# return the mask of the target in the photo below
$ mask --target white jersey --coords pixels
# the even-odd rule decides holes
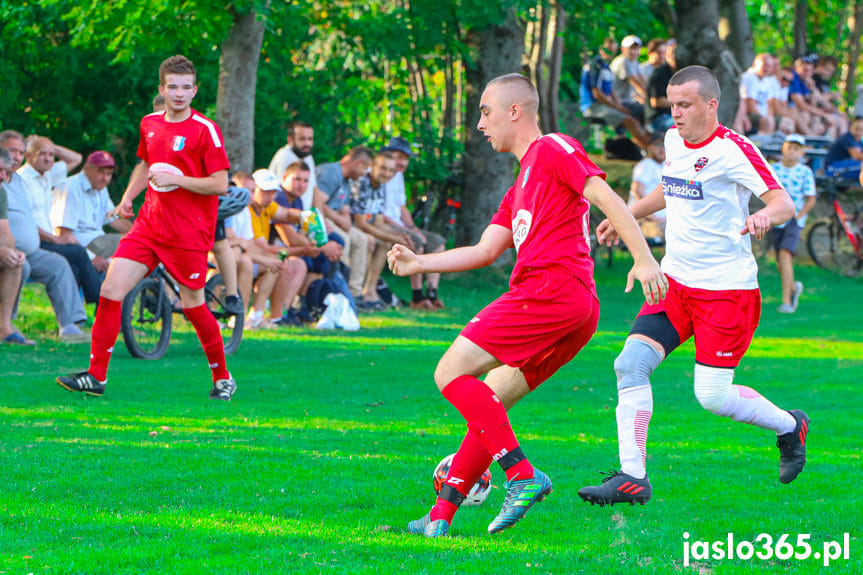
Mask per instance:
[[[760,196],[770,190],[782,188],[774,172],[750,140],[720,125],[715,133],[703,143],[694,146],[684,141],[677,129],[668,130],[665,141],[666,159],[662,173],[662,184],[666,205],[667,222],[666,233],[666,254],[662,261],[662,271],[685,286],[710,290],[757,289],[757,264],[752,254],[749,234],[741,235],[749,210],[749,199],[753,193]]]

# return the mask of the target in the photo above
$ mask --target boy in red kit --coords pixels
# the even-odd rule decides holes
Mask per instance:
[[[122,300],[129,291],[161,262],[172,276],[180,283],[180,294],[185,316],[193,325],[206,354],[214,382],[209,398],[229,401],[237,386],[226,368],[224,349],[218,324],[205,305],[204,290],[207,268],[207,253],[213,246],[219,195],[226,195],[229,164],[218,125],[191,108],[191,102],[197,92],[195,67],[185,56],[173,56],[162,63],[159,70],[159,94],[165,98],[166,109],[146,116],[141,121],[138,155],[142,161],[135,169],[117,210],[122,217],[132,217],[132,201],[146,185],[147,189],[144,203],[132,228],[119,244],[103,282],[92,334],[90,365],[87,371],[56,378],[57,383],[68,390],[101,397],[106,386],[108,362],[120,329]]]
[[[667,289],[666,281],[622,199],[604,182],[604,173],[588,159],[579,142],[562,134],[542,134],[535,119],[539,102],[536,90],[526,77],[511,73],[491,81],[481,96],[479,128],[498,152],[511,152],[520,160],[520,172],[513,187],[509,189],[477,245],[418,256],[402,245],[394,245],[388,255],[388,264],[396,275],[408,276],[418,273],[465,271],[489,265],[507,248],[514,246],[518,254],[508,291],[481,311],[467,325],[441,359],[433,376],[440,391],[467,421],[467,433],[452,462],[450,472],[430,513],[408,524],[408,531],[432,537],[446,535],[456,510],[472,486],[494,459],[506,473],[506,497],[500,512],[487,529],[493,534],[516,524],[532,505],[550,493],[553,485],[547,475],[532,466],[523,453],[509,423],[506,411],[572,359],[594,334],[600,312],[593,279],[593,263],[589,255],[589,202],[598,206],[621,229],[621,235],[636,261],[627,278],[627,292],[638,278],[648,302],[659,302]]]

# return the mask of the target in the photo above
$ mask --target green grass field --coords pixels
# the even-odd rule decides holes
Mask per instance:
[[[776,314],[778,277],[770,265],[762,271],[763,315],[754,343],[737,373],[737,382],[751,385],[783,407],[806,409],[812,420],[807,469],[793,484],[779,485],[774,433],[716,417],[702,410],[692,395],[693,347],[690,343],[674,353],[654,375],[655,411],[649,437],[649,469],[655,497],[645,506],[592,507],[579,499],[577,490],[617,464],[613,362],[640,303],[638,295],[622,293],[627,262],[619,257],[611,269],[597,271],[603,312],[597,336],[578,357],[510,412],[525,453],[554,480],[554,492],[515,527],[494,537],[485,533],[503,498],[503,473],[493,467],[494,488],[486,504],[459,512],[448,537],[432,541],[406,533],[405,523],[424,514],[433,500],[431,474],[438,460],[458,447],[464,428],[463,419],[437,392],[431,377],[438,358],[472,314],[506,288],[507,270],[488,270],[445,277],[441,294],[449,308],[434,315],[399,310],[362,318],[363,330],[350,335],[304,329],[249,334],[229,364],[240,386],[232,403],[208,401],[209,373],[194,334],[187,329],[175,334],[166,358],[151,363],[132,359],[118,340],[105,397],[89,398],[65,392],[52,381],[55,375],[86,367],[86,347],[65,347],[35,332],[53,326],[41,291],[27,287],[24,310],[27,333],[40,339],[37,349],[0,348],[4,374],[0,419],[0,574],[421,573],[863,573],[860,419],[863,366],[863,282],[803,266],[797,273],[807,288],[797,315]],[[849,557],[823,567],[823,559],[705,559],[684,567],[684,543],[726,541],[730,532],[738,542],[788,534],[791,544],[807,533],[814,552],[849,533]],[[405,281],[391,280],[401,294],[409,293]]]

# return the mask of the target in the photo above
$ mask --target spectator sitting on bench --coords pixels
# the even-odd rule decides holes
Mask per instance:
[[[609,67],[608,60],[617,50],[618,46],[616,41],[611,38],[607,38],[599,50],[599,54],[593,58],[584,66],[581,77],[580,90],[580,108],[584,118],[598,120],[615,128],[621,126],[625,127],[640,146],[645,149],[649,143],[648,135],[636,119],[617,98],[613,91],[614,76]]]

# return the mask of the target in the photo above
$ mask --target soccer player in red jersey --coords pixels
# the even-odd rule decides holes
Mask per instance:
[[[464,271],[490,265],[511,245],[517,250],[517,260],[510,279],[510,290],[482,310],[468,324],[439,361],[434,377],[439,390],[467,421],[467,433],[454,458],[446,482],[429,514],[408,524],[408,531],[432,537],[445,535],[462,500],[493,459],[506,473],[506,497],[501,512],[488,527],[490,533],[502,531],[523,517],[529,507],[546,496],[553,487],[549,477],[531,465],[521,449],[505,412],[569,361],[589,341],[597,326],[599,306],[593,279],[593,263],[589,255],[589,201],[597,206],[617,225],[636,262],[627,279],[627,292],[638,278],[648,302],[659,302],[667,288],[666,281],[622,199],[605,183],[604,173],[588,158],[578,141],[562,134],[542,134],[536,120],[539,98],[534,87],[526,77],[513,73],[492,80],[482,93],[478,129],[484,133],[496,151],[514,154],[520,161],[520,172],[477,245],[419,256],[398,243],[388,252],[388,264],[396,275],[408,276],[419,273]]]
[[[119,244],[103,283],[92,333],[90,364],[87,371],[57,378],[58,384],[71,391],[78,391],[97,396],[103,395],[106,384],[108,362],[120,329],[122,300],[129,291],[161,262],[179,283],[184,314],[194,327],[208,360],[214,382],[209,398],[229,401],[237,386],[227,369],[219,325],[205,305],[204,289],[207,270],[207,253],[213,246],[219,196],[227,193],[229,163],[218,126],[211,120],[191,108],[191,102],[197,92],[196,71],[192,62],[183,56],[173,56],[162,63],[159,70],[159,94],[165,98],[166,110],[145,116],[141,121],[138,154],[141,161],[135,169],[117,210],[122,217],[132,217],[132,200],[146,187],[145,201],[132,228]]]

